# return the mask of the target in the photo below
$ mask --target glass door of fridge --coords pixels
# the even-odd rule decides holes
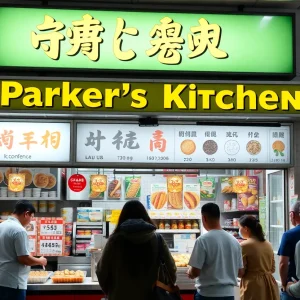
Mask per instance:
[[[272,245],[275,254],[276,270],[275,276],[276,280],[280,280],[278,268],[279,264],[277,253],[279,248],[282,236],[285,230],[285,203],[284,199],[285,194],[284,185],[284,170],[273,170],[271,171],[267,171],[267,188],[268,218],[268,225],[267,238]]]

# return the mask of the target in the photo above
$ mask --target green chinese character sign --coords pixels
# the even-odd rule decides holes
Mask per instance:
[[[159,71],[257,73],[292,74],[294,70],[293,49],[293,16],[282,16],[206,14],[199,13],[195,14],[167,12],[144,12],[98,11],[21,8],[13,8],[1,7],[0,12],[0,32],[2,40],[0,47],[0,66],[7,67],[73,68],[82,69],[139,70]]]

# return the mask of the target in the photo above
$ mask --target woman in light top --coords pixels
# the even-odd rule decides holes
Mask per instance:
[[[275,279],[272,274],[275,272],[275,266],[274,253],[271,244],[266,240],[261,226],[258,220],[254,217],[249,215],[242,216],[239,221],[240,227],[240,236],[247,241],[241,243],[244,267],[244,274],[241,281],[240,292],[241,300],[280,300],[279,292],[279,288]]]

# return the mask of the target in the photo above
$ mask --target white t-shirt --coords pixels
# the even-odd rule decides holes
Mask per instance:
[[[200,275],[196,280],[196,287],[200,295],[207,297],[227,297],[234,296],[234,286],[237,286],[238,269],[243,268],[242,252],[239,243],[234,237],[223,230],[212,230],[197,239],[190,260],[189,265],[201,270]]]
[[[27,289],[27,281],[30,270],[30,267],[23,265],[18,262],[18,256],[27,256],[30,254],[29,250],[28,237],[26,230],[16,218],[10,217],[9,216],[8,220],[0,224],[0,286],[12,288],[17,289]]]

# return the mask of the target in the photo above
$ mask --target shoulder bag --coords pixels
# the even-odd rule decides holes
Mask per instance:
[[[158,263],[159,261],[158,277],[156,282],[154,286],[154,299],[157,300],[182,300],[180,293],[179,287],[173,282],[167,267],[164,260],[163,253],[163,243],[162,238],[160,234],[156,234],[156,236],[158,244]],[[164,282],[159,281],[162,277],[164,281]]]

